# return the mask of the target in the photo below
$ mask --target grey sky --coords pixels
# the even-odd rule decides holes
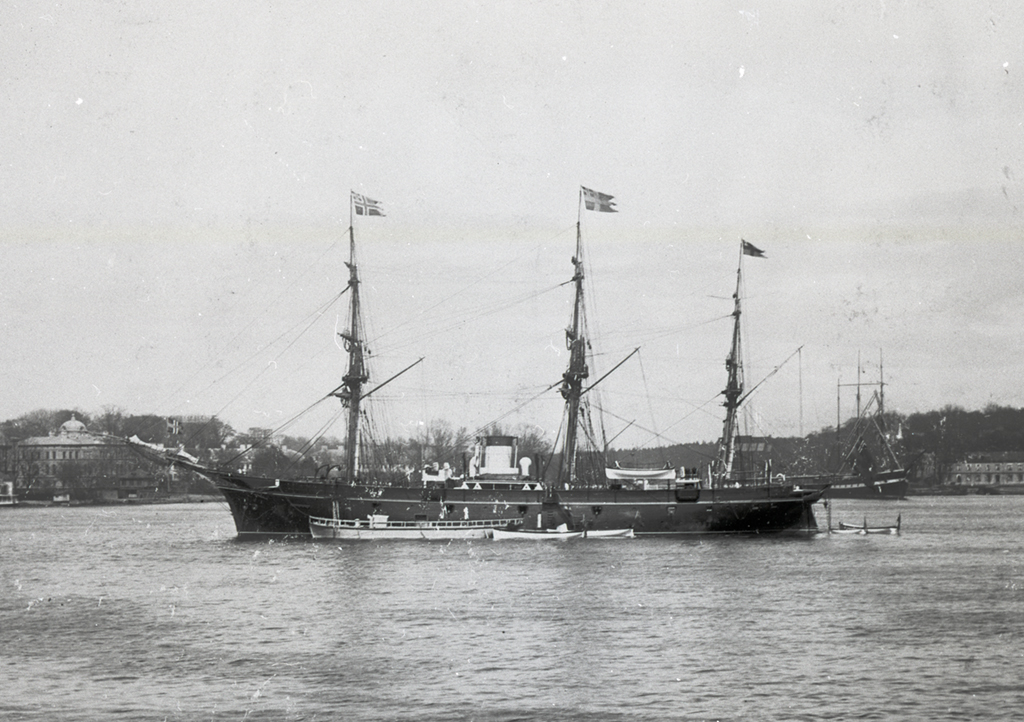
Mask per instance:
[[[714,437],[727,339],[727,315],[740,236],[765,247],[770,258],[746,263],[748,379],[754,382],[802,344],[804,431],[834,421],[836,379],[852,380],[858,350],[874,368],[883,349],[891,407],[906,412],[955,403],[975,408],[990,402],[1021,405],[1021,196],[1024,9],[1013,3],[521,3],[497,9],[475,3],[249,3],[174,3],[172,8],[98,3],[18,3],[0,7],[0,197],[4,267],[1,364],[9,381],[0,399],[3,419],[40,407],[118,405],[132,412],[219,413],[239,427],[273,422],[302,408],[336,383],[341,361],[332,341],[336,312],[280,357],[259,350],[341,288],[349,189],[384,201],[389,217],[356,224],[377,332],[416,319],[375,348],[382,376],[423,355],[428,359],[395,391],[394,420],[399,427],[439,416],[475,428],[558,378],[564,360],[556,352],[567,317],[568,290],[546,290],[569,277],[579,184],[616,195],[621,213],[584,216],[603,364],[641,344],[642,364],[629,364],[603,398],[609,409],[679,440]],[[766,432],[796,432],[801,411],[795,358],[754,399]],[[557,425],[557,394],[521,419]]]

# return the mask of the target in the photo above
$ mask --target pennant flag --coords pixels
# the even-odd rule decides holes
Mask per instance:
[[[613,196],[598,192],[581,186],[585,206],[587,210],[603,212],[619,212],[614,207],[615,203],[612,202]]]
[[[752,244],[741,239],[742,247],[742,254],[762,258],[766,257],[763,251]]]
[[[384,216],[383,208],[381,203],[365,196],[352,192],[351,195],[356,215],[375,216]]]

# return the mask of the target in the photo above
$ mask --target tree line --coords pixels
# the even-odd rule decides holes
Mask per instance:
[[[151,414],[132,415],[114,406],[106,406],[98,413],[91,414],[77,409],[36,410],[0,423],[0,441],[8,445],[32,437],[45,437],[55,433],[73,417],[85,424],[90,433],[107,435],[112,441],[136,437],[147,443],[182,449],[203,461],[240,470],[244,465],[249,473],[264,476],[312,476],[319,471],[325,473],[338,459],[343,442],[337,437],[328,435],[313,439],[298,435],[273,435],[269,429],[251,428],[241,432],[217,417],[164,417]],[[458,475],[475,440],[465,427],[455,427],[445,420],[435,420],[424,424],[418,433],[408,438],[387,438],[376,440],[367,451],[366,466],[399,476],[435,463],[441,466],[447,463]],[[537,428],[524,425],[507,428],[495,425],[486,434],[518,436],[520,455],[541,456],[550,454],[550,444]]]
[[[1024,455],[1024,409],[991,404],[980,410],[969,410],[951,404],[936,410],[906,415],[892,412],[866,419],[847,418],[839,427],[827,427],[802,437],[775,437],[770,439],[773,472],[789,475],[832,473],[840,469],[854,449],[854,441],[863,435],[869,443],[874,442],[873,453],[880,460],[886,453],[878,438],[885,439],[899,463],[910,472],[911,478],[926,484],[944,483],[954,464],[967,460],[972,455],[1019,453]],[[717,442],[697,442],[655,448],[622,450],[612,454],[625,464],[636,463],[652,466],[667,463],[674,466],[701,467],[711,463],[718,456]]]
[[[91,432],[122,438],[138,436],[141,440],[170,447],[179,446],[203,460],[231,466],[247,463],[251,473],[262,475],[312,475],[321,467],[328,465],[343,443],[333,435],[315,439],[285,435],[268,444],[270,431],[256,428],[240,432],[216,417],[176,420],[154,415],[132,415],[110,405],[95,415],[73,409],[37,410],[0,423],[0,433],[7,444],[26,438],[54,433],[73,416],[83,422]],[[906,415],[890,412],[871,421],[875,429],[887,439],[900,462],[919,480],[930,484],[945,480],[952,465],[974,454],[1017,452],[1024,454],[1024,409],[990,404],[982,410],[967,410],[958,406],[946,406],[938,410]],[[419,433],[408,438],[385,438],[375,444],[366,465],[402,474],[437,462],[460,473],[474,439],[464,427],[455,427],[443,419],[424,424]],[[789,474],[835,472],[863,420],[849,419],[838,428],[828,427],[801,437],[772,437],[773,470]],[[713,461],[718,449],[713,441],[652,448],[609,451],[609,461],[621,460],[624,465],[635,464],[698,467]],[[513,428],[492,427],[485,433],[518,436],[520,456],[528,455],[546,465],[551,461],[552,445],[537,428],[523,425]]]

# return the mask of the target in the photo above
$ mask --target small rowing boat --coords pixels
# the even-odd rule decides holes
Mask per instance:
[[[901,515],[898,515],[895,526],[888,526],[874,527],[868,526],[866,517],[863,524],[858,526],[844,523],[840,521],[837,528],[828,530],[831,532],[829,533],[866,535],[869,534],[880,534],[899,535],[901,526]]]
[[[523,529],[512,530],[495,528],[491,532],[491,537],[495,540],[525,539],[532,540],[562,540],[586,538],[633,538],[634,534],[632,528],[618,529],[590,530],[570,530],[565,524],[553,529],[537,529],[533,530]]]

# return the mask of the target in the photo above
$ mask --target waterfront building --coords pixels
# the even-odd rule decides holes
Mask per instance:
[[[982,487],[1016,485],[1024,485],[1024,452],[980,452],[970,454],[963,460],[952,465],[947,478],[947,483],[954,486],[967,487]]]
[[[90,432],[84,423],[73,416],[48,436],[30,437],[5,445],[5,462],[19,495],[29,499],[50,500],[64,497],[90,500],[136,498],[157,493],[158,482],[151,475],[139,475],[139,458],[121,441]]]

